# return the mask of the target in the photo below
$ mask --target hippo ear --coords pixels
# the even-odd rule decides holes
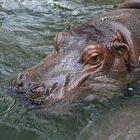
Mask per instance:
[[[118,42],[114,42],[114,43],[110,45],[110,48],[113,54],[122,55],[126,54],[129,50],[129,48],[127,44]]]

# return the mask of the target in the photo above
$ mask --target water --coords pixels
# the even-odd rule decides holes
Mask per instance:
[[[28,68],[37,63],[52,50],[52,41],[54,36],[57,32],[67,30],[67,22],[75,23],[79,23],[84,20],[101,13],[110,10],[114,4],[116,4],[122,1],[112,0],[104,1],[106,0],[77,0],[76,2],[73,0],[69,1],[65,0],[64,1],[52,0],[0,0],[0,139],[3,140],[54,140],[127,140],[140,140],[140,89],[139,83],[131,85],[125,90],[123,96],[114,98],[110,101],[103,104],[81,103],[77,104],[74,108],[61,115],[48,117],[45,111],[29,111],[20,104],[19,101],[7,96],[6,92],[10,83],[18,73]]]

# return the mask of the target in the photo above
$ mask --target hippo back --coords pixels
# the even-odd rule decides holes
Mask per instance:
[[[135,9],[133,8],[137,9],[135,8],[140,9],[140,0],[128,0],[126,1],[119,6],[118,8],[122,8],[120,9],[125,8],[132,8]]]

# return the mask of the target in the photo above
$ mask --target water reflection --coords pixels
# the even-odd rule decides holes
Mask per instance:
[[[80,103],[73,106],[71,110],[65,114],[57,116],[47,117],[45,111],[43,112],[29,111],[20,104],[19,101],[12,98],[6,95],[6,92],[10,82],[14,78],[16,74],[30,67],[41,60],[52,48],[52,42],[54,35],[58,32],[66,29],[66,22],[80,22],[88,18],[111,9],[113,4],[122,1],[108,0],[77,0],[76,2],[73,0],[69,1],[47,0],[38,1],[38,0],[4,0],[0,2],[0,133],[1,139],[5,140],[13,138],[15,140],[30,139],[45,140],[67,139],[72,140],[78,139],[83,140],[131,140],[136,140],[140,138],[139,132],[140,128],[140,109],[139,84],[133,86],[132,91],[123,91],[127,93],[122,97],[120,97],[104,104]]]

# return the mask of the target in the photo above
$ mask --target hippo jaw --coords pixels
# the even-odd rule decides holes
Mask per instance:
[[[126,72],[127,70],[128,48],[127,44],[117,41],[112,42],[108,45],[100,44],[91,40],[84,34],[76,34],[72,32],[62,32],[58,33],[54,39],[54,44],[55,48],[52,53],[51,53],[44,59],[38,64],[22,73],[17,76],[16,80],[14,80],[12,84],[18,93],[25,94],[26,98],[34,103],[39,104],[44,104],[48,102],[54,102],[66,98],[71,94],[74,94],[77,90],[84,88],[91,89],[91,85],[96,85],[99,81],[97,77],[101,77],[105,75],[110,78],[113,72]],[[104,82],[100,79],[100,83],[108,84],[106,79]]]

